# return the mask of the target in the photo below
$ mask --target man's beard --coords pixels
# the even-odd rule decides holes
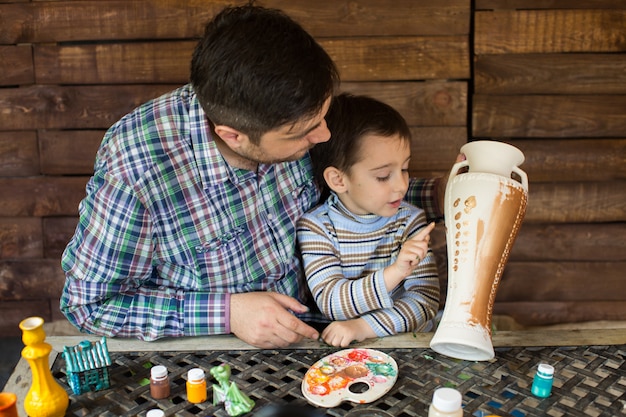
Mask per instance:
[[[259,147],[255,147],[253,152],[248,151],[238,154],[242,157],[254,162],[262,164],[274,164],[286,162],[293,162],[299,160],[306,155],[306,153],[315,145],[311,144],[310,146],[295,153],[287,156],[278,158],[268,155],[264,152],[259,151]]]

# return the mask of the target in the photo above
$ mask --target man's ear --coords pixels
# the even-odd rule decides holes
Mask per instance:
[[[224,125],[218,125],[214,127],[214,132],[231,148],[236,148],[240,147],[243,142],[249,137],[240,131],[231,127]]]
[[[345,192],[346,190],[345,174],[340,170],[335,167],[330,166],[325,169],[323,175],[325,181],[330,189],[335,192],[339,194]]]

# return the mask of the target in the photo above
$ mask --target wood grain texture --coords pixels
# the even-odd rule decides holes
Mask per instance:
[[[60,293],[61,294],[64,282],[64,275],[58,259],[20,260],[6,260],[0,260],[0,273],[4,279],[0,282],[0,299],[3,303],[8,300],[17,301],[26,301],[56,299],[57,301]]]
[[[0,300],[0,332],[7,337],[21,337],[22,333],[18,326],[21,320],[27,317],[34,316],[42,317],[45,321],[50,321],[52,316],[51,314],[50,301],[46,299],[34,300],[25,301],[25,300],[16,301],[5,299]],[[0,294],[3,290],[4,284],[0,281]],[[30,386],[25,389],[27,391]]]
[[[175,0],[130,1],[122,0],[100,0],[96,1],[58,1],[0,5],[0,16],[5,16],[6,25],[0,25],[0,43],[33,43],[106,40],[160,39],[184,39],[199,38],[203,31],[204,24],[225,6],[245,4],[243,0],[233,2],[224,0],[194,0],[182,2]],[[301,24],[316,37],[342,36],[433,35],[468,34],[470,25],[470,3],[465,0],[444,0],[434,3],[423,0],[395,0],[392,8],[387,3],[374,0],[361,0],[357,2],[337,2],[333,0],[318,0],[314,2],[307,0],[264,0],[257,3],[262,6],[281,9]]]
[[[37,81],[42,84],[67,84],[71,85],[90,84],[168,84],[166,83],[183,84],[189,81],[189,68],[196,41],[153,41],[149,42],[113,43],[63,46],[59,45],[35,45],[34,52]]]
[[[597,300],[626,302],[626,292],[620,290],[626,283],[626,277],[623,272],[626,267],[626,262],[587,262],[583,261],[561,262],[516,262],[512,261],[507,264],[500,282],[496,298],[496,302],[510,302],[531,301],[535,302],[562,301],[592,301]]]
[[[8,130],[27,130],[39,128],[54,129],[107,129],[125,114],[144,102],[170,91],[180,85],[163,84],[143,85],[135,85],[33,86],[29,87],[0,89],[0,124]],[[409,125],[434,126],[465,126],[467,107],[467,84],[462,82],[435,81],[431,83],[416,82],[384,83],[345,83],[344,87],[358,94],[368,94],[387,102],[397,108],[400,113],[406,116]]]
[[[32,53],[32,49],[31,45],[10,45],[4,46],[0,45],[0,86],[4,86],[30,84],[34,82],[34,73]]]
[[[475,0],[474,4],[475,10],[504,9],[607,9],[626,8],[626,1],[622,0],[578,0],[574,2],[570,0],[482,0]]]
[[[38,143],[35,131],[0,131],[0,177],[23,176],[29,176],[40,174]]]
[[[43,255],[42,222],[40,218],[32,217],[0,217],[0,259],[32,259],[41,258]]]
[[[619,262],[626,261],[626,223],[621,222],[607,223],[535,223],[523,222],[510,253],[509,262]],[[430,246],[436,254],[440,255],[437,260],[440,267],[447,268],[446,250],[445,223],[439,223],[430,235],[431,239]]]
[[[476,31],[474,50],[476,54],[535,53],[607,52],[621,52],[626,50],[626,34],[623,29],[626,18],[626,10],[615,9],[609,10],[570,10],[555,10],[477,11],[475,15],[475,25]]]
[[[505,95],[516,94],[524,95],[535,94],[626,94],[626,55],[622,54],[574,53],[570,54],[521,54],[479,55],[474,58],[474,89],[481,94],[501,94]]]
[[[626,223],[587,223],[541,224],[523,223],[510,254],[509,261],[521,261],[582,262],[586,261],[621,262],[626,261]]]
[[[612,329],[597,329],[581,331],[573,330],[548,330],[535,329],[522,331],[501,331],[493,335],[493,347],[505,347],[522,346],[526,347],[541,346],[566,346],[605,345],[622,344],[626,343],[626,332],[616,332]],[[162,339],[152,342],[144,342],[132,339],[112,338],[106,342],[110,352],[157,351],[175,351],[179,352],[196,351],[200,345],[206,350],[242,350],[257,349],[232,336],[216,336]],[[374,349],[397,348],[428,348],[434,333],[407,333],[369,340],[355,344],[355,346]],[[100,337],[83,335],[81,336],[50,336],[45,340],[57,351],[62,351],[64,346],[72,346],[79,343],[81,337],[87,340],[98,341]],[[313,340],[305,340],[292,346],[293,349],[328,349],[328,345]]]
[[[42,222],[43,248],[43,258],[61,260],[62,254],[73,235],[78,222],[78,216],[59,216],[57,217],[45,217]]]
[[[409,126],[427,127],[432,126],[452,126],[463,127],[467,126],[468,102],[468,81],[459,81],[432,80],[427,82],[419,81],[395,82],[342,82],[339,90],[357,94],[371,96],[392,106],[402,114]]]
[[[469,53],[468,37],[463,36],[439,37],[384,37],[340,39],[342,38],[321,40],[320,44],[334,60],[344,81],[395,80],[467,79],[470,75],[469,62],[467,58]]]
[[[529,201],[524,221],[534,223],[584,223],[607,222],[626,222],[626,181],[598,182],[561,182],[533,184],[529,186]]]
[[[305,27],[335,59],[343,77],[342,90],[372,96],[393,105],[408,120],[413,136],[410,174],[421,177],[446,176],[462,144],[473,137],[503,140],[519,147],[527,157],[522,167],[530,177],[530,195],[527,215],[511,254],[501,296],[516,299],[495,304],[523,319],[525,324],[624,318],[624,302],[613,300],[626,289],[623,279],[626,233],[626,65],[625,0],[540,1],[536,0],[440,0],[354,1],[260,0],[262,6],[281,8]],[[16,320],[28,312],[59,318],[59,293],[34,301],[22,292],[53,278],[58,292],[63,279],[59,258],[77,223],[77,208],[93,169],[94,155],[106,129],[135,107],[187,82],[191,53],[206,21],[229,2],[222,0],[96,0],[14,1],[0,1],[0,133],[0,263],[0,285],[11,285],[21,299],[3,298],[0,328],[18,332]],[[439,224],[432,240],[445,293],[447,270],[444,224]],[[599,281],[603,284],[586,292],[583,284]]]
[[[459,152],[460,147],[467,142],[467,131],[465,127],[444,128],[434,127],[426,127],[422,128],[412,128],[411,158],[409,168],[410,175],[419,178],[427,178],[440,177],[448,174]]]
[[[68,131],[56,130],[44,130],[39,132],[39,140],[41,152],[41,172],[45,175],[91,175],[93,172],[96,153],[102,140],[105,130],[72,130]]]
[[[603,301],[599,300],[581,301],[543,301],[496,302],[494,306],[494,314],[506,315],[515,319],[519,324],[529,326],[543,326],[556,325],[560,323],[569,323],[571,328],[586,322],[597,321],[606,321],[609,327],[611,322],[616,323],[626,320],[626,301]],[[612,330],[616,334],[626,335],[626,329]]]
[[[611,137],[622,138],[626,129],[626,95],[489,95],[477,93],[473,97],[472,125],[474,137],[544,138],[570,138]]]
[[[525,160],[521,167],[527,174],[531,183],[546,182],[608,181],[621,180],[626,179],[626,139],[621,138],[617,139],[588,138],[574,139],[548,139],[539,138],[535,139],[528,139],[512,140],[508,142],[521,149],[525,156]]]
[[[35,47],[36,78],[40,83],[82,84],[155,83],[185,83],[189,78],[189,64],[196,42],[188,41],[144,42],[93,44],[68,46],[39,45]],[[429,79],[469,79],[468,40],[467,36],[445,36],[417,37],[413,36],[387,37],[367,37],[320,39],[320,44],[334,60],[344,81],[408,80]]]
[[[230,2],[217,0],[180,2],[173,0],[135,1],[118,0],[114,1],[95,1],[58,1],[0,5],[0,12],[6,24],[0,25],[0,43],[36,43],[96,40],[169,38],[173,39],[197,37],[201,35],[204,23]]]
[[[471,14],[470,4],[464,0],[442,0],[435,3],[427,0],[395,0],[392,6],[378,0],[361,0],[357,2],[339,2],[332,0],[323,0],[312,2],[308,0],[263,0],[260,4],[281,9],[291,16],[316,37],[344,36],[342,37],[357,36],[456,35],[469,35]]]
[[[11,198],[0,198],[0,217],[35,217],[77,215],[79,202],[85,196],[85,188],[88,178],[79,176],[75,177],[64,177],[60,176],[50,177],[36,177],[14,178],[8,177],[0,178],[0,190]]]
[[[0,126],[7,130],[56,129],[107,129],[122,116],[139,105],[178,86],[172,85],[160,85],[123,85],[112,88],[106,85],[88,86],[58,86],[38,85],[22,88],[14,88],[0,89]]]

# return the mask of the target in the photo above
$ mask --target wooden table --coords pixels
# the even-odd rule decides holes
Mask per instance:
[[[463,394],[464,416],[479,416],[493,414],[501,416],[626,416],[626,329],[604,329],[600,330],[533,330],[496,333],[492,339],[497,354],[493,361],[479,362],[457,360],[440,355],[428,348],[432,333],[408,334],[373,340],[356,345],[383,351],[395,359],[399,367],[399,376],[393,388],[380,399],[369,404],[344,403],[336,408],[319,408],[320,413],[330,416],[388,417],[426,416],[434,389],[443,386],[455,387]],[[212,406],[211,384],[216,383],[208,373],[210,368],[221,363],[229,363],[233,373],[231,380],[245,393],[257,402],[251,416],[269,404],[307,404],[301,392],[302,379],[309,367],[321,358],[338,349],[311,340],[283,350],[258,350],[231,336],[220,336],[161,340],[154,342],[142,342],[130,339],[108,339],[108,346],[114,363],[110,370],[111,389],[75,396],[67,384],[64,359],[57,353],[84,340],[100,340],[90,336],[51,336],[46,339],[54,348],[50,358],[53,374],[71,396],[67,416],[144,416],[150,408],[161,408],[169,416],[228,416],[222,405]],[[195,405],[187,402],[185,391],[186,371],[194,366],[207,370],[209,391],[207,402]],[[169,370],[172,383],[171,396],[165,400],[153,400],[145,383],[149,375],[149,367],[156,364],[165,365]],[[535,398],[530,392],[533,376],[540,361],[555,366],[555,377],[552,395],[546,399]],[[24,415],[22,402],[30,386],[30,368],[22,358],[3,390],[17,393],[20,401],[19,410]]]

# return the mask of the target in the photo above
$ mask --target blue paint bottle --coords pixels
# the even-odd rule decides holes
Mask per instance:
[[[554,367],[550,365],[542,363],[538,365],[538,369],[533,381],[531,389],[532,394],[536,396],[541,398],[545,398],[549,397],[552,389],[553,381]]]

